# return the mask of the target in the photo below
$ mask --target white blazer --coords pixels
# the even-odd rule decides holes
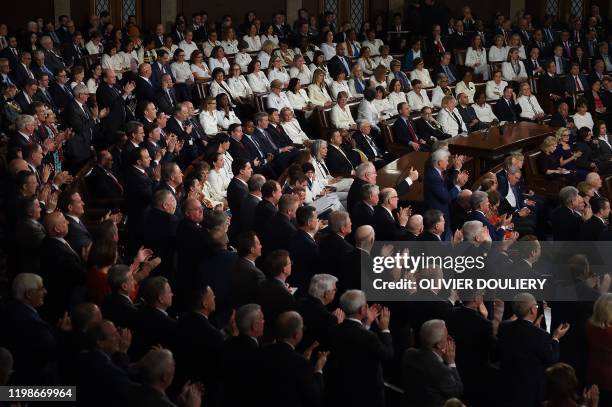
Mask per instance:
[[[467,127],[462,118],[457,108],[454,108],[453,112],[460,122],[463,129],[460,129],[458,124],[451,114],[447,109],[443,109],[439,111],[437,118],[438,123],[442,126],[444,132],[452,136],[455,136],[467,129]]]
[[[266,76],[262,70],[257,73],[254,72],[247,75],[247,79],[248,83],[253,91],[253,92],[258,93],[265,93],[270,91],[270,84]]]
[[[230,110],[227,116],[224,110],[217,110],[216,113],[217,125],[224,130],[228,130],[230,125],[235,123],[237,124],[241,124],[240,120],[235,114],[234,110]]]
[[[285,68],[280,68],[282,69],[278,70],[276,68],[272,68],[268,70],[268,79],[270,83],[274,80],[278,79],[279,80],[284,84],[289,82],[290,78],[289,74]]]
[[[492,110],[491,106],[487,102],[482,107],[475,102],[472,106],[479,120],[484,123],[490,123],[498,119]]]
[[[232,77],[228,78],[227,81],[228,86],[231,92],[237,96],[241,97],[245,97],[253,94],[253,92],[245,77],[241,74],[238,78]]]
[[[406,93],[402,91],[398,92],[391,92],[387,97],[391,106],[397,108],[398,104],[405,102],[410,104],[412,108],[412,104],[409,103]]]
[[[238,53],[238,41],[236,40],[226,41],[228,40],[224,40],[220,42],[224,50],[225,54],[229,54],[232,55]]]
[[[257,58],[260,62],[261,64],[260,68],[262,69],[266,69],[268,68],[271,56],[264,51],[263,50],[258,53]]]
[[[371,125],[374,128],[378,131],[381,131],[378,125],[379,121],[379,113],[377,109],[373,103],[363,99],[360,104],[358,110],[358,120],[367,120]]]
[[[464,81],[459,81],[456,86],[455,89],[455,96],[457,96],[461,93],[467,94],[469,103],[473,103],[474,102],[473,98],[475,93],[475,86],[473,82],[469,82],[467,86]]]
[[[290,103],[284,91],[277,95],[273,92],[270,92],[266,99],[266,107],[269,109],[273,108],[278,110],[280,112],[281,108],[287,107],[293,110],[293,108]]]
[[[229,90],[229,93],[220,85],[215,81],[213,80],[211,83],[210,89],[211,95],[212,97],[216,97],[219,93],[225,93],[232,97],[233,99],[236,95],[233,94],[231,89],[228,84],[224,81],[222,82],[224,87]]]
[[[246,35],[242,37],[244,38],[243,39],[248,45],[247,51],[259,51],[261,48],[261,40],[259,35],[254,36],[256,37],[251,37],[247,35]]]
[[[337,100],[337,96],[339,92],[343,91],[347,93],[348,98],[352,98],[353,96],[346,80],[345,80],[341,82],[335,81],[333,81],[331,87],[331,96],[333,100]]]
[[[332,100],[325,86],[320,87],[313,83],[308,86],[308,92],[310,99],[314,105],[320,106],[324,106],[326,102],[332,101]]]
[[[300,84],[303,86],[310,84],[312,81],[312,73],[305,63],[300,71],[297,67],[291,67],[289,71],[290,78],[297,78],[300,80]]]
[[[432,94],[432,96],[431,101],[434,107],[441,107],[441,102],[443,98],[445,95],[444,91],[439,87],[441,86],[437,86],[433,89]]]
[[[252,58],[249,54],[245,52],[241,53],[240,52],[234,55],[234,62],[240,66],[241,70],[242,73],[246,73],[248,70],[248,65],[252,62]]]
[[[501,98],[503,94],[505,87],[509,84],[502,79],[498,85],[494,80],[489,80],[486,84],[485,92],[487,100],[497,100]]]
[[[331,108],[330,116],[331,124],[333,128],[344,129],[349,129],[351,126],[356,124],[352,116],[349,106],[347,105],[343,111],[337,104]]]
[[[230,66],[228,61],[226,57],[222,57],[224,58],[220,61],[218,59],[214,58],[210,58],[209,61],[209,66],[212,72],[215,68],[219,67],[223,69],[226,75],[229,73]]]
[[[196,74],[198,76],[206,79],[211,77],[212,72],[211,71],[208,67],[205,62],[202,62],[204,69],[194,64],[191,64],[190,68],[192,73]]]
[[[426,90],[422,89],[421,90],[418,96],[414,90],[410,91],[407,95],[408,103],[413,111],[420,111],[424,106],[433,107],[433,105],[428,96]]]
[[[523,61],[519,61],[519,67],[520,67],[518,75],[516,74],[515,73],[510,62],[504,62],[502,65],[502,73],[503,79],[508,81],[512,81],[514,77],[528,77]]]
[[[289,122],[285,122],[281,123],[282,128],[283,128],[294,144],[303,144],[310,139],[303,130],[300,125],[296,118]]]
[[[488,58],[489,62],[499,62],[506,61],[508,57],[508,48],[504,46],[500,48],[498,48],[494,45],[490,47],[489,52]]]
[[[222,201],[227,195],[227,189],[231,179],[227,179],[224,174],[223,169],[218,172],[213,169],[209,170],[209,176],[208,181],[210,185],[210,194],[212,199],[218,201]]]
[[[431,79],[429,72],[427,69],[417,70],[419,69],[415,69],[410,72],[410,79],[411,81],[415,79],[416,79],[420,80],[423,88],[427,88],[434,87],[435,85]]]
[[[489,67],[487,61],[486,50],[483,48],[479,51],[474,50],[472,47],[468,47],[466,55],[465,65],[474,68],[474,72],[478,74],[482,74],[484,79],[487,80],[489,79]],[[477,63],[481,64],[477,67],[473,66]]]
[[[309,98],[305,89],[300,88],[297,94],[290,91],[285,92],[286,95],[293,109],[303,110],[307,104],[311,102],[310,98]]]
[[[205,110],[199,114],[199,120],[204,130],[206,135],[213,135],[218,133],[217,120],[217,116],[216,112],[209,112]]]

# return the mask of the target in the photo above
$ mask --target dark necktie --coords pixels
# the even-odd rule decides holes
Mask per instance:
[[[259,144],[255,139],[256,138],[252,136],[250,139],[253,143],[258,151],[259,154],[261,158],[265,158],[265,154],[263,153]]]
[[[278,148],[277,146],[272,139],[269,132],[268,131],[264,129],[263,132],[263,133],[270,144],[274,150],[278,150]]]
[[[166,94],[170,103],[171,107],[173,107],[175,106],[174,99],[171,93],[171,90],[167,88],[166,90]]]
[[[505,99],[508,105],[509,109],[510,112],[512,116],[512,120],[513,122],[516,121],[516,116],[512,105],[510,100],[506,99]]]
[[[375,144],[372,139],[369,135],[364,135],[364,136],[374,153],[375,157],[380,157],[381,155],[379,150]]]
[[[69,88],[64,85],[60,85],[62,88],[64,92],[68,97],[69,99],[73,99],[74,96],[72,92]]]
[[[418,139],[415,132],[411,122],[409,119],[406,119],[405,121],[409,131],[411,137],[413,141],[413,142],[418,143]]]
[[[456,122],[458,126],[459,132],[460,133],[464,132],[464,129],[462,125],[461,121],[456,115],[454,112],[455,111],[452,111],[450,112],[452,116]]]

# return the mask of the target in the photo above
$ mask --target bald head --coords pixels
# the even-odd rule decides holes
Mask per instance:
[[[362,225],[356,229],[355,234],[355,238],[356,246],[364,250],[369,251],[374,243],[375,237],[375,233],[373,227],[369,225]]]
[[[9,164],[9,170],[12,176],[16,176],[16,174],[22,171],[25,171],[30,170],[26,161],[20,158],[17,158],[12,160]]]
[[[413,234],[415,235],[419,235],[422,233],[423,229],[423,216],[419,214],[415,214],[409,218],[407,225],[408,230]]]
[[[472,191],[469,189],[464,189],[459,192],[457,196],[457,202],[461,207],[465,209],[469,209],[470,207],[470,200],[472,195]]]
[[[46,215],[44,221],[44,226],[47,233],[50,237],[65,237],[68,232],[68,223],[64,216],[61,212],[53,212]]]

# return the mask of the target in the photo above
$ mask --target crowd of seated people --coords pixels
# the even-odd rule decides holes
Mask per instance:
[[[77,404],[87,406],[344,406],[519,406],[612,405],[612,301],[610,273],[593,274],[587,257],[577,254],[569,260],[570,277],[585,297],[575,309],[559,303],[544,304],[529,293],[517,293],[513,301],[486,301],[478,291],[464,293],[461,301],[443,289],[407,292],[409,302],[372,303],[361,289],[360,263],[371,259],[376,241],[463,242],[485,251],[491,241],[503,242],[505,268],[521,267],[539,275],[540,241],[612,241],[608,179],[612,172],[612,91],[609,22],[594,5],[584,20],[574,15],[566,24],[548,15],[540,22],[526,12],[514,20],[498,13],[490,24],[477,18],[467,6],[455,17],[441,4],[428,0],[411,15],[374,18],[355,28],[329,11],[318,17],[301,8],[293,25],[282,12],[266,17],[249,10],[240,24],[227,15],[220,22],[210,21],[206,12],[178,16],[171,26],[140,27],[133,15],[118,29],[107,12],[91,16],[84,25],[63,14],[56,25],[41,18],[22,28],[0,23],[0,153],[3,257],[0,290],[0,385],[31,386],[77,385]],[[467,171],[470,158],[449,153],[449,141],[505,123],[532,122],[551,127],[540,146],[498,157],[496,169],[477,180]],[[378,171],[399,159],[397,145],[410,154],[429,156],[422,172],[410,167],[392,188],[377,185]],[[418,185],[424,201],[413,209],[400,199]],[[530,189],[536,175],[548,186],[546,197]],[[438,278],[431,269],[418,278]]]

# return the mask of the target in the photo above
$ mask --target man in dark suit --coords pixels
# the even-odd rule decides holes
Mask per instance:
[[[147,211],[144,217],[143,229],[142,233],[144,246],[152,250],[155,255],[161,259],[161,263],[154,271],[154,275],[161,275],[169,278],[174,276],[175,267],[174,258],[176,235],[179,219],[175,214],[177,201],[170,191],[164,189],[160,189],[153,195],[151,206]]]
[[[580,66],[574,62],[570,66],[570,74],[566,76],[565,81],[565,90],[568,94],[572,95],[576,93],[584,92],[590,90],[590,87],[586,77],[586,75],[580,75]]]
[[[14,35],[8,36],[8,45],[0,52],[0,56],[4,58],[8,59],[11,71],[12,71],[16,68],[20,61],[20,58],[17,39]]]
[[[78,30],[72,36],[72,42],[64,46],[62,53],[64,60],[70,65],[82,65],[82,58],[88,54],[87,49],[83,45],[83,39],[82,35]]]
[[[65,153],[74,174],[91,158],[92,152],[92,141],[98,130],[96,126],[99,122],[99,118],[105,118],[109,110],[95,111],[90,110],[86,103],[89,96],[89,91],[85,85],[78,85],[74,88],[75,98],[66,106],[66,118],[68,127],[72,128],[75,134],[67,143]]]
[[[610,212],[610,204],[607,198],[599,196],[594,196],[589,201],[593,215],[593,216],[583,223],[580,228],[580,241],[598,241],[602,233],[607,229],[606,220],[608,219]]]
[[[135,88],[134,82],[126,82],[121,89],[116,86],[117,82],[116,74],[113,70],[105,69],[102,74],[102,80],[96,92],[96,100],[100,109],[109,108],[109,115],[102,121],[105,133],[113,133],[123,127],[124,123],[132,119],[132,115],[128,109],[127,104]]]
[[[112,171],[113,165],[113,158],[111,153],[107,150],[100,150],[97,155],[97,163],[85,177],[87,185],[88,192],[94,200],[103,200],[111,203],[111,205],[119,203],[123,197],[123,187],[115,175]]]
[[[354,168],[353,163],[349,157],[351,151],[347,151],[342,141],[342,137],[340,132],[335,132],[330,135],[327,147],[327,154],[325,158],[325,164],[332,175],[336,176],[349,177],[354,173]]]
[[[566,186],[560,190],[559,195],[560,206],[553,211],[551,215],[551,221],[554,241],[571,241],[576,239],[580,234],[581,227],[584,222],[582,213],[580,212],[583,201],[576,188],[572,186]]]
[[[427,38],[425,43],[426,53],[431,56],[438,60],[446,51],[448,49],[450,50],[446,41],[441,34],[441,26],[435,23],[432,27],[432,32]]]
[[[12,354],[15,362],[11,382],[16,385],[59,385],[60,381],[57,357],[60,349],[59,339],[53,326],[42,319],[37,310],[43,305],[47,291],[40,276],[30,273],[21,273],[16,276],[12,283],[12,290],[13,300],[3,307],[1,320],[0,341]]]
[[[108,282],[112,292],[105,298],[101,308],[103,315],[117,326],[124,328],[131,328],[137,315],[138,309],[131,299],[136,293],[136,282],[133,274],[127,265],[118,264],[111,267],[108,273]]]
[[[232,163],[232,171],[234,175],[227,188],[227,200],[232,216],[235,220],[231,223],[238,227],[237,220],[240,216],[240,206],[248,194],[248,188],[247,181],[251,178],[252,172],[251,164],[247,161],[243,159],[235,159]]]
[[[52,76],[46,73],[41,73],[36,76],[38,83],[38,92],[34,96],[34,100],[42,102],[48,106],[54,113],[59,114],[59,110],[56,103],[53,98],[49,90],[49,81]]]
[[[362,185],[361,198],[354,206],[350,213],[350,217],[352,225],[352,229],[354,230],[363,225],[374,225],[374,216],[375,208],[379,202],[379,189],[378,185],[366,184]]]
[[[471,189],[464,189],[458,193],[457,197],[451,201],[450,209],[451,227],[451,231],[453,234],[457,230],[462,228],[471,209],[470,201],[472,193]]]
[[[258,237],[253,231],[246,231],[241,233],[236,237],[235,242],[238,254],[240,257],[231,271],[231,282],[232,302],[234,307],[236,308],[246,304],[254,302],[257,288],[265,279],[264,273],[257,267],[255,263],[260,256],[262,247]]]
[[[260,237],[263,247],[265,255],[277,249],[289,250],[289,242],[291,238],[297,231],[294,221],[298,205],[297,198],[292,194],[283,194],[278,203],[278,212],[272,216],[267,224],[263,226],[263,231]]]
[[[566,98],[567,94],[564,84],[561,79],[556,73],[556,69],[554,61],[548,61],[546,64],[546,71],[540,78],[540,82],[539,93],[554,103],[558,103]]]
[[[564,55],[564,51],[562,45],[556,45],[553,50],[552,60],[555,65],[555,72],[560,75],[565,74],[569,71],[569,59]]]
[[[20,52],[18,63],[11,66],[11,70],[10,72],[12,75],[11,79],[19,88],[23,89],[26,80],[31,79],[36,79],[31,69],[31,59],[32,61],[31,53],[26,51]]]
[[[521,109],[518,103],[516,103],[516,97],[513,89],[510,85],[505,87],[503,97],[498,100],[494,107],[494,112],[496,116],[500,121],[504,121],[513,123],[518,122]]]
[[[336,55],[330,59],[327,63],[328,69],[332,77],[336,77],[337,73],[343,71],[347,77],[351,75],[351,68],[352,66],[350,60],[345,56],[346,48],[345,44],[342,42],[337,45],[336,50]],[[372,50],[372,55],[378,54],[378,50]]]
[[[134,360],[138,360],[151,349],[154,345],[160,345],[164,347],[174,348],[176,336],[177,322],[167,314],[167,310],[172,304],[172,291],[167,279],[159,276],[148,279],[142,296],[145,302],[142,308],[140,308],[136,317],[132,328],[133,340],[130,352]]]
[[[22,114],[33,114],[33,109],[32,105],[34,101],[34,96],[36,95],[38,88],[38,82],[34,79],[26,79],[23,86],[23,91],[19,93],[15,96],[14,101],[20,106]]]
[[[432,107],[426,106],[421,109],[421,117],[413,122],[416,132],[419,136],[422,139],[429,143],[433,143],[436,140],[443,140],[448,138],[451,136],[443,132],[442,128],[432,115]]]
[[[537,46],[533,46],[529,52],[529,57],[524,61],[525,69],[529,77],[539,77],[544,71],[544,66],[543,62],[540,58],[541,50]]]
[[[449,239],[446,234],[447,227],[443,212],[437,209],[427,209],[422,216],[423,229],[422,233],[416,237],[416,240],[424,242],[438,242]],[[409,236],[411,240],[414,240],[413,236]]]
[[[561,102],[558,107],[557,111],[551,116],[550,126],[557,127],[563,127],[567,128],[571,131],[575,132],[576,130],[573,118],[569,114],[569,105],[565,102]]]
[[[88,245],[92,243],[92,236],[81,219],[85,212],[85,204],[80,195],[76,190],[67,190],[62,193],[58,202],[58,207],[64,214],[69,224],[68,233],[65,238],[73,249],[78,252]]]
[[[406,240],[409,232],[406,227],[409,217],[409,208],[398,208],[399,197],[396,190],[392,188],[385,188],[380,193],[380,200],[379,205],[374,208],[373,224],[376,234],[377,239],[383,241],[397,241]],[[395,218],[394,211],[397,211],[397,219]]]
[[[376,183],[377,173],[375,167],[372,163],[368,162],[359,165],[356,169],[356,177],[350,187],[347,198],[347,209],[350,213],[354,206],[361,200],[362,192],[362,185],[369,184],[375,185]]]
[[[498,212],[500,215],[507,214],[513,214],[514,229],[522,235],[534,233],[536,225],[535,208],[535,202],[526,200],[520,190],[521,170],[516,167],[510,166],[505,168],[497,174],[498,186],[498,191],[502,198]]]
[[[135,96],[139,103],[145,102],[146,101],[155,102],[156,98],[155,93],[156,90],[151,80],[152,70],[151,65],[147,63],[143,63],[143,64],[139,66],[138,72],[138,76],[136,79],[136,85]]]
[[[254,211],[253,229],[257,235],[261,238],[263,234],[265,226],[271,218],[275,215],[278,210],[278,203],[282,195],[282,191],[280,186],[277,181],[271,180],[267,180],[263,185],[261,189],[262,196],[262,200],[259,202]]]
[[[202,146],[202,141],[198,138],[195,130],[193,124],[189,123],[189,107],[183,103],[175,107],[173,117],[168,120],[166,128],[166,132],[175,134],[180,141],[183,141],[183,147],[180,152],[179,163],[183,168],[185,168],[192,164],[195,159],[201,154],[200,150]],[[233,154],[232,158],[236,158]]]
[[[457,108],[460,114],[463,121],[468,128],[470,132],[479,130],[486,127],[486,125],[480,122],[473,107],[469,103],[469,99],[466,93],[460,93],[457,97],[458,101]]]
[[[403,102],[397,107],[399,116],[392,125],[392,131],[395,142],[411,147],[415,151],[431,151],[431,147],[427,145],[427,139],[418,134],[415,129],[416,128],[415,123],[410,117],[411,109],[408,103]]]
[[[451,58],[452,56],[450,52],[445,52],[440,58],[440,63],[434,70],[433,74],[436,78],[441,73],[445,74],[448,78],[450,85],[454,85],[461,79],[458,71],[455,65],[451,63]]]
[[[214,312],[216,308],[214,291],[208,286],[202,287],[197,286],[192,288],[189,298],[191,304],[190,311],[182,315],[178,322],[176,336],[176,349],[174,353],[177,364],[176,381],[181,387],[188,381],[196,383],[202,383],[207,389],[203,400],[210,405],[218,405],[220,397],[221,387],[220,378],[218,374],[220,367],[220,355],[224,338],[222,332],[213,325],[209,320],[210,315]]]
[[[304,337],[299,346],[299,350],[304,350],[311,346],[315,341],[320,345],[320,349],[329,349],[329,331],[331,328],[344,320],[344,315],[342,311],[338,309],[332,313],[326,307],[333,302],[337,291],[335,283],[339,280],[335,276],[328,274],[314,274],[311,280],[308,291],[308,295],[297,302],[295,307],[297,312],[303,317],[305,326],[304,333]]]
[[[255,209],[262,199],[262,194],[261,189],[266,180],[261,174],[253,174],[247,183],[249,193],[243,200],[240,205],[240,219],[238,219],[239,231],[249,231],[253,230],[255,219]]]
[[[47,235],[41,244],[40,253],[41,266],[40,273],[49,292],[46,302],[41,311],[46,320],[55,321],[70,309],[71,305],[79,301],[79,290],[85,282],[86,271],[80,255],[69,244],[65,239],[68,232],[68,222],[62,213],[55,212],[45,217],[44,224]]]
[[[471,36],[464,32],[464,25],[462,20],[458,20],[455,24],[455,31],[449,38],[449,45],[452,50],[460,50],[467,49],[470,44]]]
[[[173,86],[172,79],[169,74],[163,74],[160,79],[160,88],[156,94],[156,104],[160,110],[164,112],[168,115],[172,115],[175,109],[178,104]]]
[[[507,385],[506,389],[513,389],[504,393],[505,405],[539,406],[544,399],[544,373],[547,368],[558,361],[559,355],[559,340],[565,335],[569,328],[569,324],[560,324],[551,335],[539,327],[538,305],[534,297],[526,292],[516,296],[512,305],[516,320],[502,323],[499,328],[498,338],[499,344],[502,379]]]
[[[417,349],[413,348],[406,350],[402,359],[404,398],[405,405],[416,405],[426,407],[432,407],[441,405],[449,398],[462,396],[463,390],[463,384],[455,363],[456,350],[454,341],[449,336],[444,321],[439,319],[434,319],[426,322],[420,328],[421,347]]]
[[[382,140],[382,136],[375,137],[371,130],[371,124],[366,120],[361,120],[358,125],[358,131],[354,132],[352,136],[360,150],[368,157],[369,161],[373,163],[377,169],[381,168],[396,158],[396,156],[389,152],[384,147],[384,143]]]
[[[319,245],[314,238],[318,231],[320,226],[315,207],[306,205],[298,208],[296,212],[296,221],[298,229],[291,237],[288,246],[292,264],[292,273],[289,281],[292,286],[298,289],[298,296],[305,296],[312,276],[321,266],[319,251]]]
[[[269,340],[274,338],[275,334],[275,324],[278,316],[284,312],[291,310],[294,307],[295,301],[294,297],[287,283],[287,280],[291,274],[292,268],[291,262],[289,254],[286,250],[275,250],[266,257],[267,269],[267,274],[268,278],[259,284],[256,293],[256,303],[260,305],[265,316],[264,337]]]
[[[328,227],[325,235],[320,238],[319,243],[320,260],[324,271],[330,274],[337,274],[337,270],[341,269],[344,265],[345,257],[354,250],[352,244],[347,241],[347,237],[352,233],[352,222],[348,213],[342,210],[338,210],[329,214],[328,221]]]
[[[42,51],[44,55],[44,62],[52,72],[56,72],[61,69],[65,69],[66,65],[61,55],[53,48],[54,44],[50,37],[44,36],[40,39],[40,43],[43,49]]]
[[[257,372],[257,406],[263,407],[268,406],[283,406],[290,405],[315,406],[320,405],[324,399],[323,384],[323,369],[327,360],[327,352],[320,352],[313,367],[307,358],[295,351],[303,337],[304,323],[301,316],[295,310],[281,314],[276,322],[278,327],[275,343],[266,347],[261,350],[261,363]]]
[[[500,241],[504,239],[505,228],[512,222],[512,217],[508,214],[501,217],[502,224],[498,227],[492,224],[485,215],[489,210],[489,202],[487,193],[480,191],[475,191],[472,195],[470,201],[472,210],[468,215],[466,220],[470,221],[472,220],[476,220],[481,222],[488,228],[490,237],[494,241]]]
[[[382,308],[380,315],[376,321],[378,328],[377,334],[368,329],[375,320],[373,310],[367,307],[365,294],[360,290],[349,290],[340,297],[340,305],[346,316],[344,321],[330,329],[329,336],[331,356],[330,363],[330,383],[333,383],[331,398],[339,405],[365,405],[379,407],[385,406],[384,384],[382,373],[382,364],[390,361],[393,357],[393,348],[391,335],[389,329],[390,313],[387,308]],[[354,388],[360,388],[361,392],[355,392]]]
[[[151,72],[150,80],[152,84],[155,91],[157,92],[161,90],[162,77],[165,75],[169,75],[172,82],[174,82],[174,80],[170,67],[168,63],[169,57],[168,52],[162,49],[157,51],[157,58],[155,62],[151,64],[152,74]]]
[[[59,69],[55,75],[55,80],[49,87],[49,91],[59,110],[62,111],[67,108],[71,101],[75,99],[76,93],[75,94],[69,85],[69,77],[67,71],[63,69]],[[87,92],[88,95],[88,89]]]

